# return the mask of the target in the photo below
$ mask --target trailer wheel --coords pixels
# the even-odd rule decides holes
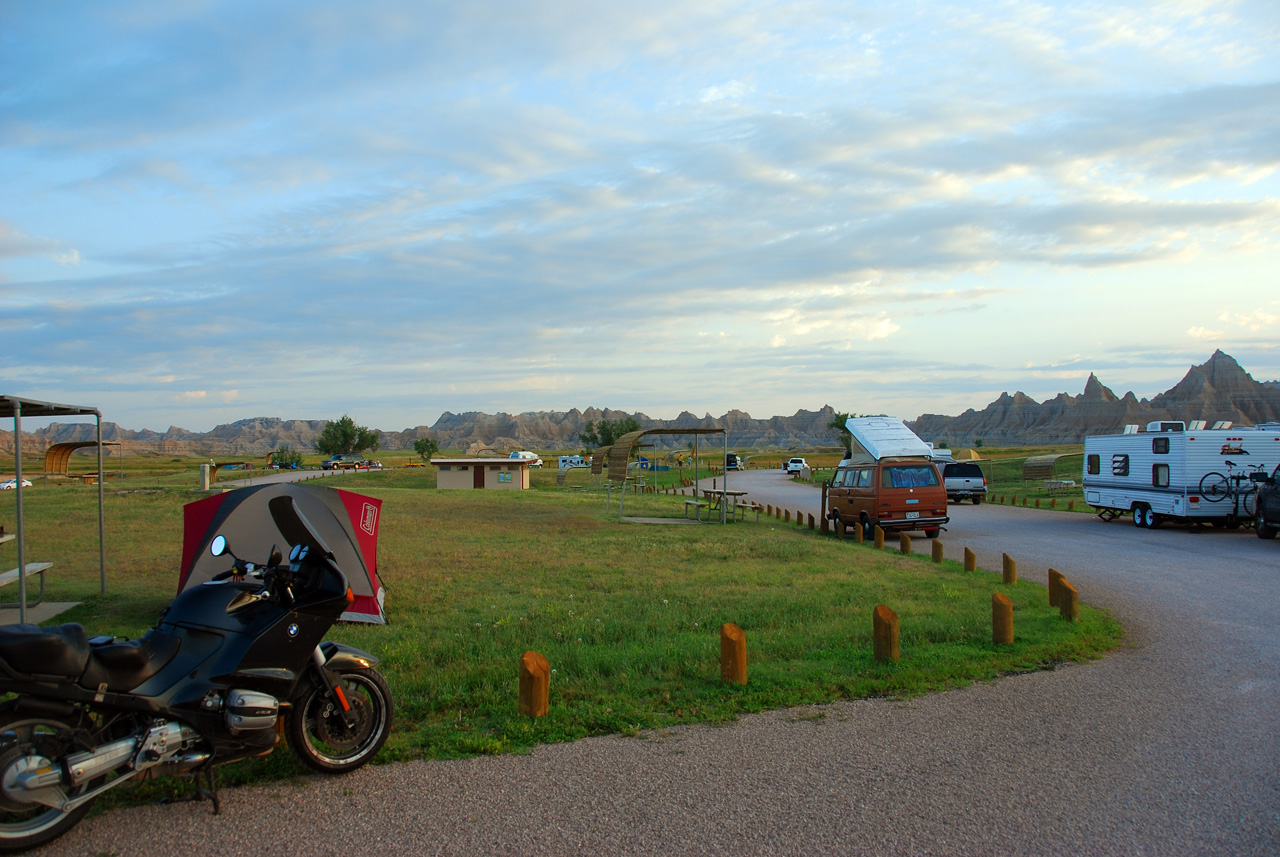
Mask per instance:
[[[1135,526],[1143,529],[1146,525],[1145,521],[1144,508],[1142,504],[1136,504],[1131,508],[1132,520]]]
[[[1155,513],[1149,506],[1145,506],[1143,510],[1143,526],[1150,529],[1158,528],[1162,522],[1160,516]]]

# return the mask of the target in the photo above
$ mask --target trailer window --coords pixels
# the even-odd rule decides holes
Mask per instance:
[[[1170,446],[1169,439],[1168,437],[1158,437],[1153,439],[1152,449],[1154,454],[1168,454]]]
[[[1154,464],[1152,470],[1152,484],[1156,487],[1168,487],[1170,483],[1170,468],[1168,464]]]
[[[1087,473],[1095,475],[1100,474],[1100,456],[1096,454],[1087,455]]]
[[[1117,454],[1112,456],[1112,460],[1111,467],[1113,476],[1129,476],[1129,456],[1126,454]]]

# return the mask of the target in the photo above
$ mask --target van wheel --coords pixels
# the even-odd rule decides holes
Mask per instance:
[[[1135,504],[1131,510],[1132,520],[1135,526],[1143,529],[1146,525],[1145,521],[1144,508],[1142,504]]]
[[[874,527],[870,520],[864,517],[861,522],[863,530],[864,541],[872,541],[874,538]]]
[[[936,527],[926,528],[923,531],[926,538],[932,539],[936,539],[940,532],[940,528]]]

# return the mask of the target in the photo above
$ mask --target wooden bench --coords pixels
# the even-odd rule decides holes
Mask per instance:
[[[703,501],[695,500],[684,500],[685,511],[684,518],[689,518],[689,513],[691,506],[694,511],[694,519],[701,520],[702,509],[709,509],[709,504]]]
[[[28,562],[25,567],[25,577],[39,576],[40,584],[38,596],[34,602],[29,602],[26,606],[30,608],[38,605],[43,601],[45,594],[45,572],[53,566],[53,562]],[[14,568],[0,574],[0,587],[18,581],[20,569]],[[0,607],[6,608],[19,606],[18,602],[0,604]]]

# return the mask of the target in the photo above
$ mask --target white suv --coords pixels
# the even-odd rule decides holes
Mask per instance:
[[[787,460],[783,466],[783,470],[789,474],[798,474],[808,467],[806,460],[802,457],[794,457]]]

